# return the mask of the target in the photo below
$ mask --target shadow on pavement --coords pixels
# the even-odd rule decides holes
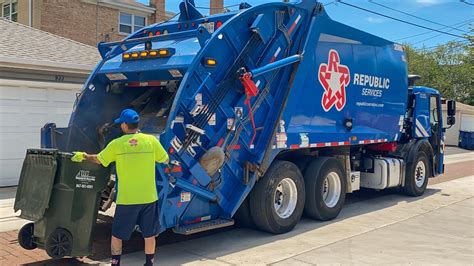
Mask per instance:
[[[340,217],[332,221],[324,222],[316,221],[303,217],[301,222],[297,225],[293,231],[280,235],[274,235],[252,229],[242,228],[238,225],[213,231],[205,232],[189,236],[178,235],[169,230],[160,235],[158,239],[158,250],[164,246],[179,242],[183,242],[184,247],[188,241],[203,238],[208,236],[221,234],[222,238],[230,235],[234,238],[237,244],[231,247],[223,247],[218,244],[215,245],[215,252],[219,253],[219,256],[244,250],[276,241],[296,236],[325,226],[337,221],[341,221],[361,215],[394,206],[402,202],[411,202],[429,197],[440,192],[436,189],[428,188],[424,195],[420,197],[409,197],[400,194],[397,189],[378,191],[366,189],[347,195],[346,202],[346,208],[343,208]],[[92,255],[81,259],[73,259],[51,260],[33,263],[27,265],[77,265],[94,264],[94,261],[103,261],[110,257],[110,247],[109,243],[111,235],[112,223],[112,217],[99,215],[98,221],[95,230],[93,241]],[[144,250],[143,239],[139,233],[134,233],[129,241],[124,242],[123,254],[128,254]],[[172,264],[183,264],[200,258],[198,255],[192,258],[177,255]],[[351,204],[366,202],[371,204],[365,204],[359,208],[352,209],[349,214],[345,210]]]

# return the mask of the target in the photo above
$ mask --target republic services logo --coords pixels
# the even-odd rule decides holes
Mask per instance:
[[[346,103],[346,95],[345,88],[349,85],[350,81],[350,73],[349,68],[345,65],[340,64],[340,58],[338,52],[332,49],[329,52],[328,60],[328,64],[323,63],[319,65],[318,77],[319,81],[323,87],[325,91],[322,97],[321,103],[323,108],[327,113],[334,105],[336,107],[337,111],[341,111],[344,107]]]
[[[133,147],[138,145],[138,140],[134,139],[130,139],[129,142],[130,146],[132,146]]]

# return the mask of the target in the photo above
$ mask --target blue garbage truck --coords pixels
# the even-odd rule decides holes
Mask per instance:
[[[441,94],[435,89],[414,85],[418,77],[408,75],[407,56],[403,46],[333,20],[327,14],[322,3],[315,0],[303,0],[292,3],[274,2],[253,7],[243,2],[239,10],[211,16],[203,16],[196,8],[193,0],[186,0],[180,3],[179,19],[144,27],[121,41],[97,44],[102,59],[90,75],[77,99],[67,128],[59,128],[53,123],[46,124],[41,133],[41,149],[29,150],[27,155],[35,158],[25,162],[20,183],[22,190],[14,207],[28,213],[28,200],[24,200],[29,182],[23,180],[37,178],[38,172],[30,169],[35,163],[48,170],[41,158],[51,156],[50,165],[65,153],[76,151],[96,153],[122,134],[112,121],[124,108],[132,108],[141,114],[140,128],[142,132],[156,136],[170,155],[170,166],[156,165],[156,177],[159,196],[161,230],[171,229],[176,233],[185,235],[233,225],[235,219],[243,224],[274,234],[281,234],[294,229],[304,213],[309,218],[325,221],[337,217],[343,207],[346,195],[362,188],[381,190],[395,187],[409,196],[420,196],[426,191],[428,179],[444,173],[444,129]],[[40,215],[24,216],[35,220],[20,231],[20,244],[26,248],[43,247],[53,257],[88,255],[91,239],[84,240],[85,249],[74,251],[79,234],[91,235],[93,223],[82,223],[83,229],[72,229],[71,221],[79,221],[83,216],[75,210],[91,209],[95,215],[103,202],[110,202],[112,185],[106,183],[115,171],[109,168],[103,175],[101,169],[89,170],[87,163],[68,174],[67,168],[60,172],[71,177],[58,177],[58,170],[72,166],[61,160],[42,182],[48,182],[41,203],[36,197],[34,211],[42,210]],[[106,180],[98,190],[94,190],[91,203],[79,202],[87,197],[75,197],[93,188],[99,180]],[[71,201],[72,214],[51,210],[59,202]],[[448,101],[449,115],[446,125],[454,124],[455,102]],[[57,179],[72,179],[68,186]]]

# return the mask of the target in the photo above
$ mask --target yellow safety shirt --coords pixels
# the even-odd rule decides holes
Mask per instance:
[[[151,203],[158,200],[155,177],[155,162],[163,163],[168,160],[168,155],[158,140],[155,136],[139,133],[134,134],[127,134],[110,142],[105,149],[96,156],[103,166],[106,167],[112,162],[116,162],[116,166],[118,178],[117,185],[117,195],[116,204],[126,205]]]

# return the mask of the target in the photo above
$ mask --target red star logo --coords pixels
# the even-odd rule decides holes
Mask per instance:
[[[346,103],[346,97],[345,88],[349,85],[350,79],[350,72],[348,67],[344,65],[340,64],[340,58],[338,52],[332,49],[329,52],[328,60],[328,64],[322,63],[319,67],[318,76],[319,80],[325,91],[321,101],[323,109],[327,112],[335,105],[336,108],[339,112],[343,109]]]
[[[131,147],[136,146],[137,146],[138,142],[136,139],[130,139],[129,142],[130,146],[133,146]]]

